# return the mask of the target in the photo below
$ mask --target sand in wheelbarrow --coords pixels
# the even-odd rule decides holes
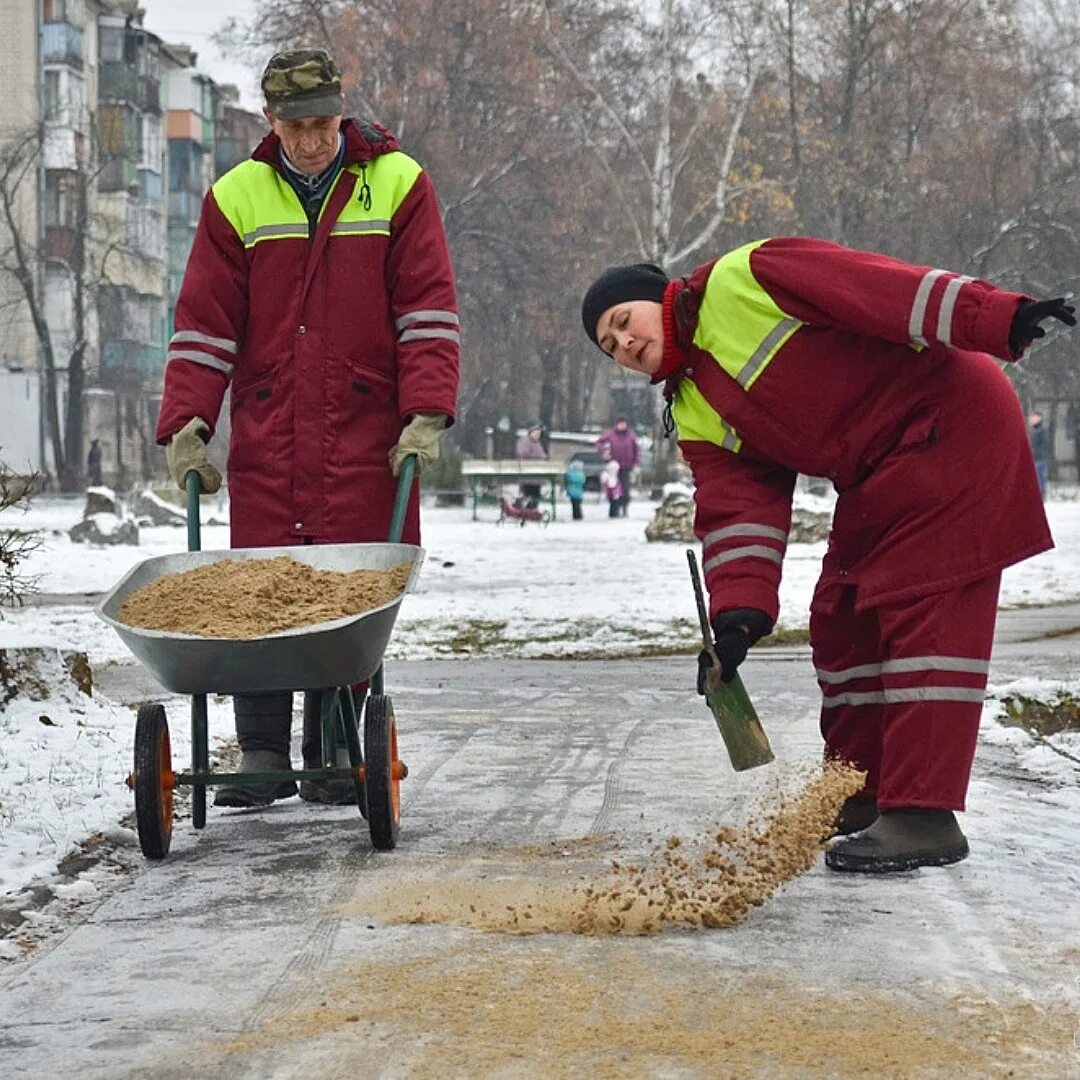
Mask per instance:
[[[390,602],[404,591],[412,568],[410,563],[387,569],[360,569],[352,571],[317,570],[286,555],[267,559],[226,560],[162,577],[126,597],[118,612],[119,620],[133,627],[219,638],[247,639],[364,613]]]

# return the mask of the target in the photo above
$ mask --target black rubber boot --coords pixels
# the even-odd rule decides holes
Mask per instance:
[[[292,769],[289,749],[292,718],[292,693],[281,693],[235,696],[233,700],[236,731],[243,758],[236,772],[255,772]],[[290,797],[298,792],[294,781],[276,782],[235,783],[217,787],[213,802],[214,806],[237,807],[269,806],[273,801]]]
[[[304,696],[304,726],[302,749],[305,769],[314,769],[323,767],[322,759],[321,705],[322,695],[320,691],[307,691]],[[321,780],[301,779],[299,791],[302,800],[330,805],[355,805],[357,801],[356,786],[352,780]],[[363,707],[367,692],[366,688],[352,691],[360,730],[362,732]],[[347,747],[338,746],[336,752],[336,764],[340,767],[346,767],[350,765]]]
[[[878,816],[876,801],[872,798],[860,797],[851,797],[844,802],[833,825],[833,836],[844,836],[861,831],[872,825]]]
[[[879,874],[901,872],[925,866],[943,866],[962,861],[969,853],[968,843],[952,811],[934,809],[906,808],[882,811],[875,822],[859,834],[839,841],[826,851],[825,862],[830,869],[841,871]]]

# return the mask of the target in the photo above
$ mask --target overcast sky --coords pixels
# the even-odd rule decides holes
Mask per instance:
[[[249,108],[258,109],[261,103],[257,83],[259,73],[223,55],[209,38],[230,17],[249,17],[255,8],[255,0],[141,0],[146,11],[144,27],[168,42],[188,44],[198,52],[197,68],[219,83],[232,83],[240,87],[242,104]]]

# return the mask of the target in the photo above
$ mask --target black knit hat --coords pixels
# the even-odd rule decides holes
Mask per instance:
[[[661,303],[669,280],[663,270],[655,264],[641,263],[632,265],[605,269],[587,290],[582,303],[582,318],[585,331],[594,344],[600,345],[596,334],[597,323],[601,315],[615,304],[636,300],[649,300]]]

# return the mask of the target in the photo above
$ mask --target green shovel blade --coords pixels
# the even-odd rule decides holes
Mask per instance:
[[[774,760],[774,755],[766,734],[741,679],[737,674],[730,683],[722,683],[714,668],[706,676],[706,700],[722,737],[734,771],[742,771],[764,765]]]

